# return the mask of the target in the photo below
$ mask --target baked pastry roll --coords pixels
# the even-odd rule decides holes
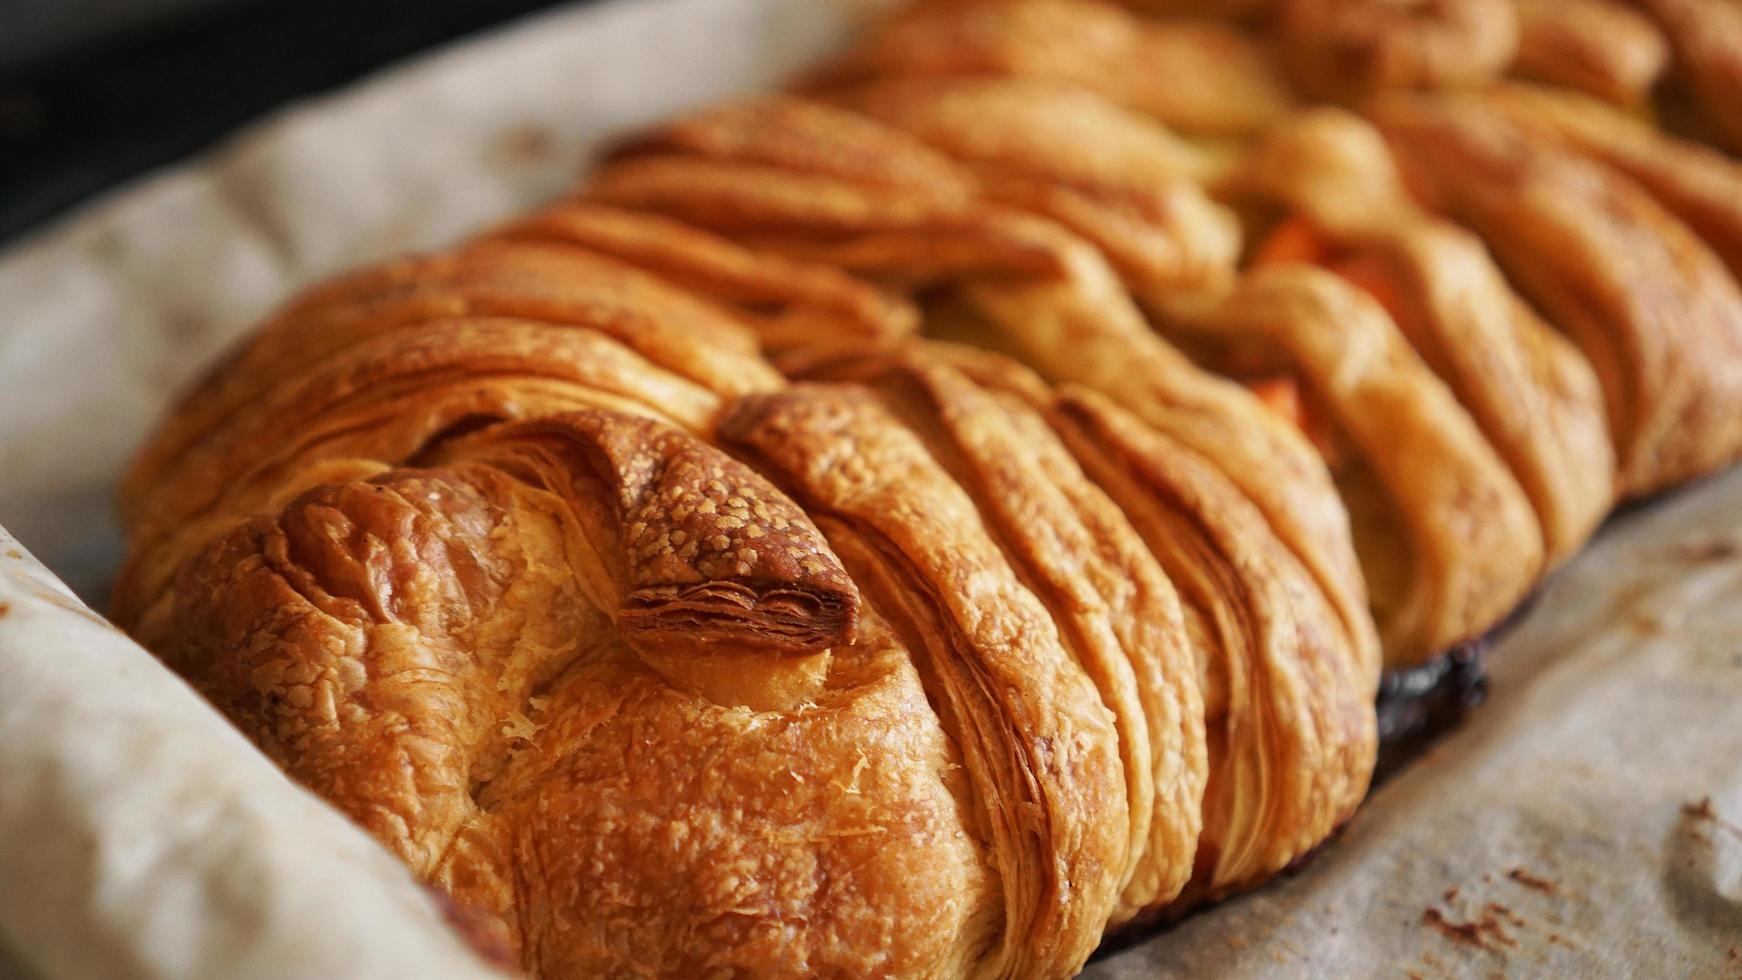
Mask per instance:
[[[1099,0],[933,0],[898,10],[798,90],[696,112],[623,141],[570,197],[455,248],[337,278],[290,303],[176,405],[123,487],[131,541],[115,612],[293,776],[335,802],[436,887],[478,910],[533,974],[1060,976],[1076,971],[1106,932],[1250,887],[1301,858],[1352,815],[1373,771],[1377,677],[1487,630],[1588,533],[1617,492],[1635,496],[1720,466],[1742,452],[1742,326],[1734,163],[1666,138],[1590,99],[1489,83],[1507,72],[1564,78],[1612,101],[1634,103],[1657,71],[1648,28],[1591,0],[1560,10],[1488,0],[1329,6],[1307,0],[1234,4],[1220,23],[1158,20]],[[1296,116],[1273,51],[1312,95],[1361,101],[1372,122],[1329,109]]]
[[[1352,813],[1372,769],[1375,662],[1351,641],[1333,605],[1241,493],[1204,460],[1088,392],[1059,396],[1010,363],[972,352],[914,347],[868,358],[834,354],[806,370],[838,381],[738,398],[715,431],[793,494],[791,499],[749,468],[647,413],[588,407],[348,446],[373,466],[282,470],[330,477],[287,500],[228,501],[233,520],[178,562],[167,614],[140,625],[151,643],[290,773],[349,813],[435,885],[493,916],[506,942],[539,975],[750,969],[779,976],[819,971],[1026,975],[1073,973],[1109,926],[1255,883],[1301,856]],[[302,416],[317,432],[356,414],[331,399],[279,404],[268,392],[260,411]],[[481,358],[436,321],[382,337]],[[242,471],[280,460],[271,441],[227,442]],[[435,370],[387,384],[442,399],[447,379]]]
[[[1107,929],[1257,883],[1302,856],[1354,812],[1373,766],[1377,646],[1340,506],[1308,442],[1238,385],[1202,373],[1151,331],[1101,249],[1003,187],[1020,179],[1133,208],[1161,160],[1078,160],[998,140],[940,152],[899,129],[817,103],[781,99],[690,121],[627,145],[581,196],[454,251],[339,280],[290,305],[182,403],[129,482],[135,533],[119,614],[296,777],[336,802],[434,884],[492,915],[526,966],[543,975],[707,972],[1064,975],[1077,969]],[[1002,346],[1057,351],[1056,373],[1100,380],[1109,393],[1060,391],[995,355],[893,341],[909,300],[939,320],[953,307]],[[827,381],[790,387],[752,351],[761,341],[796,372]],[[1161,146],[1165,136],[1121,115],[1108,130]],[[1038,120],[1064,121],[1050,95]],[[1155,370],[1131,378],[1126,353]]]
[[[1374,111],[1379,127],[1440,208],[1482,236],[1509,276],[1546,317],[1576,341],[1603,385],[1623,495],[1637,496],[1718,468],[1742,453],[1742,374],[1734,367],[1742,353],[1742,291],[1711,249],[1636,183],[1617,171],[1530,131],[1477,98],[1418,96],[1389,99]]]

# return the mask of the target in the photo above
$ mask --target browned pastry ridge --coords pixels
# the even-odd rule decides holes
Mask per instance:
[[[1511,0],[1277,0],[1277,29],[1281,50],[1297,83],[1311,93],[1324,98],[1345,98],[1392,88],[1432,88],[1472,84],[1495,78],[1515,60],[1520,46],[1520,17]]]
[[[289,774],[352,816],[430,883],[479,914],[533,976],[1069,976],[1108,933],[1256,885],[1312,850],[1354,814],[1374,764],[1377,678],[1488,630],[1586,539],[1614,502],[1709,472],[1742,454],[1742,170],[1723,153],[1667,135],[1642,118],[1660,73],[1709,79],[1723,58],[1688,59],[1669,5],[1474,0],[1384,4],[931,0],[897,10],[792,90],[701,110],[623,140],[569,197],[442,252],[392,261],[319,284],[284,306],[176,403],[123,481],[130,552],[116,587],[115,618],[202,691]]]
[[[1641,185],[1578,148],[1532,132],[1530,123],[1477,95],[1388,101],[1377,109],[1377,121],[1446,211],[1482,235],[1524,295],[1571,336],[1592,364],[1604,389],[1624,494],[1643,494],[1709,471],[1733,460],[1742,441],[1742,370],[1742,291],[1712,248]]]
[[[1519,24],[1519,45],[1511,71],[1519,77],[1576,90],[1617,105],[1632,107],[1643,104],[1668,65],[1670,44],[1645,13],[1619,0],[1515,0]]]
[[[1249,365],[1263,352],[1309,384],[1346,435],[1331,464],[1351,513],[1387,649],[1396,660],[1439,650],[1467,635],[1473,624],[1495,621],[1522,598],[1544,571],[1581,545],[1612,503],[1614,462],[1597,379],[1574,345],[1556,333],[1513,292],[1476,237],[1414,205],[1379,133],[1357,116],[1321,108],[1300,115],[1258,145],[1229,180],[1237,195],[1292,215],[1284,227],[1305,235],[1313,251],[1290,259],[1340,273],[1342,278],[1269,267],[1221,305],[1187,315],[1218,331],[1240,330]],[[1365,283],[1383,297],[1384,317],[1345,283]]]

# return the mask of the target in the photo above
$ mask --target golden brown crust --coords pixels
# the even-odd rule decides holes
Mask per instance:
[[[1122,5],[1153,15],[1219,18],[1229,20],[1255,20],[1260,16],[1270,13],[1278,0],[1121,0]]]
[[[1131,836],[1120,904],[1112,925],[1162,907],[1175,898],[1187,882],[1200,828],[1204,774],[1203,711],[1194,652],[1188,647],[1176,595],[1140,539],[1113,504],[1082,472],[1040,414],[1052,397],[1043,384],[1006,359],[958,348],[930,345],[869,356],[842,356],[806,373],[868,384],[972,497],[988,529],[1025,585],[1047,606],[1067,649],[1093,682],[1119,726]]]
[[[175,663],[296,777],[333,801],[458,899],[502,916],[526,966],[547,977],[637,969],[674,976],[733,968],[797,977],[816,971],[962,974],[972,959],[993,885],[964,826],[965,789],[951,773],[953,753],[928,709],[906,655],[874,618],[851,639],[857,596],[815,527],[788,501],[742,465],[667,428],[602,411],[487,429],[451,447],[445,464],[315,489],[274,517],[255,518],[215,544],[184,572],[169,651]],[[771,606],[791,592],[834,596],[813,607],[812,641],[837,644],[801,699],[781,685],[761,691],[761,708],[717,701],[668,679],[685,658],[661,629],[628,629],[640,654],[617,637],[644,612],[637,581],[698,578],[722,586],[753,582]],[[741,668],[763,659],[798,667],[786,644],[762,645],[771,618],[755,609],[699,627],[736,647]],[[686,557],[648,543],[673,543],[701,521],[729,540]],[[700,519],[701,503],[720,500],[715,483],[746,502],[741,524],[723,507]],[[750,560],[731,542],[782,545]],[[679,497],[677,507],[649,507],[647,494]],[[494,465],[518,448],[515,466]]]
[[[828,93],[832,101],[906,131],[955,160],[1036,176],[1083,188],[1138,195],[1150,184],[1211,176],[1216,162],[1211,151],[1178,136],[1155,119],[1069,82],[1038,76],[896,76]]]
[[[1391,155],[1376,130],[1352,114],[1326,109],[1304,114],[1277,130],[1247,159],[1236,183],[1240,194],[1283,205],[1308,219],[1345,261],[1379,263],[1388,286],[1387,307],[1396,326],[1434,372],[1447,383],[1528,495],[1540,525],[1548,562],[1553,565],[1581,546],[1613,502],[1614,465],[1600,388],[1591,369],[1573,345],[1550,328],[1515,295],[1476,237],[1420,209],[1410,200]]]
[[[816,72],[811,84],[820,89],[874,77],[979,75],[983,74],[1035,76],[1077,84],[1180,129],[1217,134],[1252,132],[1282,116],[1291,99],[1261,46],[1233,29],[1209,22],[1150,20],[1099,0],[948,0],[912,4],[878,23],[848,51]]]
[[[1543,564],[1542,534],[1522,490],[1450,391],[1422,362],[1375,300],[1329,273],[1302,264],[1253,271],[1229,296],[1206,304],[1178,304],[1168,325],[1219,345],[1259,345],[1275,353],[1330,413],[1359,456],[1337,474],[1354,523],[1354,534],[1389,665],[1410,665],[1480,633],[1518,603],[1539,577]],[[1383,500],[1359,500],[1368,478],[1378,481]],[[1407,548],[1405,560],[1387,553]]]
[[[1051,417],[1087,472],[1119,502],[1178,588],[1195,642],[1205,654],[1204,675],[1209,761],[1203,828],[1193,877],[1182,904],[1220,896],[1276,873],[1349,818],[1368,785],[1376,736],[1369,706],[1377,681],[1377,665],[1344,637],[1337,611],[1241,492],[1196,453],[1087,390],[1067,391]],[[1268,772],[1288,772],[1288,780],[1269,780]]]
[[[1638,495],[1722,466],[1742,451],[1742,379],[1734,367],[1742,353],[1742,294],[1715,254],[1636,184],[1612,170],[1531,135],[1500,112],[1471,98],[1419,97],[1381,105],[1376,118],[1389,141],[1427,182],[1451,215],[1482,235],[1519,289],[1578,343],[1603,383],[1624,493]]]
[[[1711,148],[1662,134],[1635,118],[1572,93],[1543,88],[1512,85],[1486,93],[1490,102],[1524,125],[1533,127],[1622,171],[1646,188],[1660,203],[1695,232],[1725,264],[1733,277],[1742,280],[1742,164]]]
[[[964,201],[975,195],[971,179],[941,154],[921,143],[868,119],[810,99],[789,95],[771,94],[702,109],[620,142],[612,156],[615,160],[640,155],[687,155],[716,160],[732,160],[836,177],[852,183],[919,189],[936,201]]]
[[[893,13],[795,94],[742,99],[652,128],[618,145],[574,196],[447,251],[333,280],[289,305],[183,400],[132,468],[123,495],[132,538],[116,612],[290,772],[354,816],[434,886],[483,913],[534,975],[1061,976],[1077,970],[1109,926],[1164,915],[1260,882],[1310,851],[1354,812],[1374,765],[1377,676],[1489,627],[1589,531],[1611,497],[1616,437],[1623,489],[1636,494],[1711,469],[1742,451],[1742,327],[1734,166],[1563,96],[1473,85],[1513,72],[1562,75],[1616,101],[1636,101],[1661,61],[1639,19],[1575,8],[1474,0],[1129,4],[1225,15],[1220,23],[1161,20],[1099,0],[923,0]],[[1389,88],[1463,87],[1462,94],[1380,100],[1377,132],[1346,113],[1314,113],[1244,146],[1292,108],[1272,50],[1314,91],[1351,99]],[[1229,202],[1257,227],[1279,210],[1312,233],[1294,264],[1236,274],[1241,232]],[[1684,64],[1706,82],[1722,76],[1723,53]],[[1275,265],[1274,235],[1252,253]]]
[[[942,723],[958,744],[977,800],[976,817],[1004,894],[1003,924],[983,968],[995,975],[1060,975],[1080,969],[1113,911],[1129,859],[1128,810],[1104,805],[1126,794],[1113,717],[1083,671],[1066,651],[1044,606],[1017,580],[966,494],[931,459],[920,442],[861,390],[801,385],[786,392],[744,400],[721,427],[722,438],[777,474],[815,517],[855,578],[919,658],[919,669]]]
[[[1052,431],[1028,426],[1025,443],[1047,447],[1057,437],[1076,459],[1063,480],[1057,468],[1051,481],[1067,486],[1081,472],[1120,507],[1127,523],[1181,587],[1191,589],[1181,622],[1197,661],[1201,699],[1182,689],[1212,732],[1204,813],[1193,878],[1172,909],[1251,884],[1302,853],[1350,815],[1366,789],[1375,736],[1367,708],[1378,671],[1369,647],[1349,635],[1341,616],[1324,590],[1233,484],[1196,453],[1162,435],[1094,393],[1072,388],[1053,394],[1036,378],[994,354],[933,344],[926,353],[947,361],[979,384],[1030,406]],[[1244,768],[1268,757],[1303,778],[1284,788]],[[1281,800],[1262,827],[1256,811],[1263,809],[1248,793]],[[1141,918],[1156,907],[1136,899],[1128,885],[1127,904]],[[1260,685],[1281,698],[1247,696]]]
[[[763,349],[781,349],[828,342],[875,343],[914,332],[917,322],[917,311],[898,298],[827,266],[798,263],[743,247],[727,239],[654,215],[616,209],[581,200],[568,200],[507,223],[491,232],[491,237],[556,243],[605,254],[728,307],[752,325]]]
[[[1307,91],[1324,98],[1351,99],[1394,88],[1414,89],[1476,84],[1498,77],[1513,60],[1519,41],[1518,14],[1509,0],[1278,0],[1277,37],[1293,79]]]
[[[508,854],[521,876],[511,894],[528,960],[544,976],[650,975],[679,977],[744,974],[773,977],[970,975],[997,920],[998,885],[971,833],[959,758],[936,724],[906,652],[873,620],[855,647],[838,652],[828,691],[796,711],[750,712],[683,695],[619,652],[579,668],[550,696],[527,748],[493,788],[485,803],[497,831],[444,862],[437,879],[463,888],[495,854]]]
[[[1210,156],[1149,119],[1067,83],[1037,78],[920,78],[893,79],[835,94],[841,103],[906,131],[964,163],[978,178],[978,191],[984,198],[1052,219],[1098,245],[1135,289],[1218,288],[1230,277],[1238,249],[1238,228],[1232,216],[1209,200],[1195,181],[1210,176],[1217,164]]]
[[[1614,0],[1515,0],[1520,26],[1520,42],[1511,73],[1523,78],[1576,89],[1619,106],[1635,106],[1643,103],[1669,63],[1668,42],[1650,19],[1636,9]]]
[[[837,107],[783,97],[737,103],[643,134],[589,185],[595,199],[658,211],[748,240],[791,258],[832,264],[882,280],[921,285],[983,275],[1048,276],[1062,272],[1052,223],[1071,229],[1101,247],[1139,293],[1220,286],[1229,278],[1239,243],[1235,220],[1186,176],[1213,170],[1212,158],[1183,144],[1151,121],[1061,83],[1030,79],[909,78],[839,91]]]
[[[485,243],[454,253],[398,260],[336,278],[311,289],[283,308],[178,401],[167,423],[133,461],[122,487],[123,506],[128,509],[147,499],[146,488],[168,482],[167,472],[177,458],[282,379],[377,336],[416,329],[432,321],[471,316],[501,316],[582,327],[608,334],[653,362],[723,395],[758,389],[772,384],[772,374],[753,358],[754,336],[723,312],[620,263],[595,255],[546,245]],[[131,508],[124,513],[132,520],[141,519]]]
[[[244,516],[272,511],[308,488],[334,481],[365,478],[415,458],[448,436],[489,422],[584,407],[604,407],[706,428],[720,408],[720,396],[653,365],[635,352],[594,330],[534,321],[484,318],[439,320],[405,334],[385,333],[343,350],[299,374],[288,375],[226,417],[177,458],[136,503],[130,556],[116,584],[115,615],[131,629],[146,631],[141,619],[161,596],[175,567],[198,545]]]
[[[594,570],[586,583],[597,607],[612,611],[621,640],[643,657],[673,661],[753,652],[777,657],[815,654],[852,641],[858,601],[856,589],[826,550],[803,511],[759,477],[684,434],[649,421],[594,412],[521,422],[446,443],[430,456],[432,464],[452,460],[486,463],[529,484],[563,496],[591,518],[582,525],[593,552],[621,557]]]
[[[652,155],[631,157],[612,164],[594,177],[584,192],[592,199],[619,206],[649,210],[726,234],[793,259],[834,265],[865,276],[911,285],[933,282],[963,275],[1011,270],[1040,275],[1057,269],[1058,260],[1031,218],[977,202],[938,196],[925,189],[856,183],[837,176],[791,171],[767,165],[701,157]]]
[[[963,289],[966,301],[987,326],[972,333],[976,343],[1014,351],[1054,382],[1077,384],[1101,392],[1145,422],[1212,460],[1251,499],[1318,582],[1340,614],[1349,640],[1364,663],[1377,664],[1378,648],[1349,531],[1348,519],[1323,463],[1301,433],[1274,417],[1242,387],[1204,372],[1154,332],[1100,257],[1067,239],[1060,246],[1071,259],[1072,275],[1061,281],[969,283]]]
[[[1190,588],[1183,623],[1198,664],[1205,724],[1214,729],[1209,773],[1216,792],[1205,797],[1204,825],[1193,880],[1173,909],[1250,884],[1295,858],[1351,814],[1366,788],[1375,734],[1366,709],[1378,670],[1368,651],[1350,638],[1334,605],[1310,573],[1231,482],[1198,454],[1158,433],[1097,394],[1073,388],[1050,394],[1038,380],[992,354],[933,346],[928,352],[947,360],[978,383],[1014,396],[1038,410],[1087,476],[1121,508],[1126,520],[1182,590]],[[1302,778],[1285,789],[1243,768],[1268,757]],[[1248,793],[1282,799],[1266,818],[1257,815],[1262,808]],[[1281,695],[1281,699],[1248,696],[1258,686]],[[1037,431],[1027,438],[1035,445],[1051,442]],[[1311,718],[1311,730],[1294,728]]]

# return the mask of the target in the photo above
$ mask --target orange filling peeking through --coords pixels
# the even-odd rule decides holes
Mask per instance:
[[[1244,383],[1266,407],[1301,430],[1325,458],[1350,515],[1351,526],[1374,612],[1383,624],[1405,599],[1412,575],[1403,526],[1377,476],[1365,466],[1339,427],[1292,374],[1257,377]],[[1400,326],[1409,309],[1407,288],[1381,253],[1341,249],[1302,216],[1291,216],[1278,223],[1257,247],[1250,262],[1255,266],[1288,263],[1305,263],[1324,268],[1372,296]]]
[[[1251,253],[1250,264],[1254,267],[1298,263],[1314,265],[1330,271],[1374,298],[1395,321],[1401,322],[1406,306],[1403,289],[1386,261],[1375,253],[1353,252],[1338,247],[1304,217],[1292,214],[1277,223]],[[1301,391],[1300,381],[1291,375],[1245,376],[1239,380],[1273,413],[1303,431],[1334,470],[1348,460],[1349,447],[1333,421]]]
[[[1371,252],[1350,252],[1335,245],[1304,217],[1290,216],[1280,221],[1253,253],[1251,263],[1254,267],[1290,263],[1304,263],[1323,267],[1371,295],[1395,319],[1401,318],[1405,305],[1402,288],[1383,259]]]

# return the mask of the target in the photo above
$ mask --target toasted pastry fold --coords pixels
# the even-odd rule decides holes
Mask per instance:
[[[1614,105],[1631,107],[1643,104],[1669,64],[1669,41],[1645,13],[1618,0],[1514,0],[1519,21],[1519,47],[1510,72],[1515,76],[1583,92]]]
[[[1536,133],[1478,97],[1422,96],[1393,99],[1376,109],[1376,122],[1445,212],[1481,235],[1519,290],[1578,344],[1602,383],[1618,461],[1620,490],[1627,495],[1643,494],[1718,468],[1742,452],[1742,370],[1742,291],[1713,250],[1639,184],[1611,167]]]
[[[1541,319],[1513,290],[1477,236],[1417,206],[1406,190],[1402,174],[1378,131],[1359,117],[1339,110],[1323,109],[1303,114],[1272,133],[1246,160],[1231,184],[1234,195],[1285,211],[1291,223],[1276,232],[1307,236],[1307,249],[1285,260],[1320,265],[1371,292],[1421,359],[1451,390],[1528,497],[1542,531],[1544,558],[1552,566],[1581,546],[1613,502],[1614,462],[1605,421],[1603,396],[1593,371],[1575,346]]]

